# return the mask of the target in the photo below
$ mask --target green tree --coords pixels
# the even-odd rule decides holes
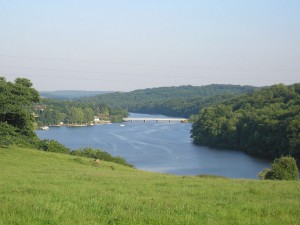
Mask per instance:
[[[29,79],[25,78],[16,78],[15,80],[15,84],[22,85],[26,87],[32,87],[33,84],[32,83]]]
[[[68,117],[69,123],[81,123],[85,122],[84,113],[82,109],[82,108],[71,107],[71,108],[68,113]]]
[[[94,116],[95,116],[94,112],[92,108],[84,108],[83,112],[84,114],[84,119],[86,123],[89,123],[94,120]]]
[[[38,121],[40,121],[44,124],[51,125],[55,125],[60,123],[63,117],[62,113],[56,110],[46,108],[45,110],[41,112],[38,118]]]
[[[6,82],[5,78],[0,78],[0,122],[4,122],[16,128],[18,133],[23,135],[32,137],[36,136],[33,130],[33,123],[34,119],[30,111],[32,103],[37,103],[39,100],[39,94],[35,89],[31,87],[32,83],[28,79],[22,78],[17,78],[14,83]]]
[[[108,105],[104,104],[100,104],[99,107],[99,112],[100,114],[109,115],[110,113],[109,114],[109,109]]]

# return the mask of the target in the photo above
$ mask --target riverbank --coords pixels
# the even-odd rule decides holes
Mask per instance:
[[[52,124],[38,128],[41,130],[49,130],[50,127],[85,127],[98,125],[111,124],[112,124],[111,121],[100,121],[102,122],[92,123],[78,123],[62,124],[64,123],[58,124]]]
[[[266,224],[297,224],[300,213],[300,195],[298,191],[300,187],[300,182],[242,180],[218,178],[167,175],[140,171],[112,163],[104,162],[96,163],[90,159],[55,153],[50,153],[28,149],[12,147],[0,150],[0,197],[1,201],[0,214],[0,224],[173,224]]]

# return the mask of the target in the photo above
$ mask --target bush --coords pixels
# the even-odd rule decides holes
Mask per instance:
[[[14,136],[16,136],[15,128],[10,125],[9,125],[6,123],[4,123],[0,122],[0,147],[6,147],[13,144],[15,140],[14,141]]]
[[[260,180],[272,179],[273,177],[273,173],[272,169],[268,168],[265,168],[264,170],[260,172],[258,176],[259,176]]]
[[[93,149],[89,147],[87,147],[83,149],[78,149],[70,152],[71,155],[81,156],[83,157],[97,159],[106,161],[111,162],[117,163],[122,165],[127,166],[134,168],[134,166],[133,165],[128,163],[124,158],[117,156],[115,157],[111,155],[107,152],[97,149]]]
[[[268,179],[271,180],[297,180],[299,175],[297,166],[296,161],[293,157],[289,156],[283,156],[275,159],[272,165],[272,169],[267,168],[260,172],[258,177],[262,180]]]
[[[24,147],[35,148],[38,144],[40,142],[38,138],[35,136],[30,137],[28,136],[23,135],[18,132],[18,129],[9,124],[0,122],[0,147],[7,147],[13,145]]]
[[[293,157],[287,156],[283,157],[283,156],[279,158],[274,160],[274,163],[272,164],[273,178],[277,180],[297,180],[299,175],[297,166],[296,161]]]
[[[66,147],[62,144],[54,140],[44,140],[39,143],[39,148],[45,151],[52,152],[63,153],[67,154],[70,153],[70,149]]]

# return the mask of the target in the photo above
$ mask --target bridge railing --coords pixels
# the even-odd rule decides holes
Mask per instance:
[[[175,122],[188,122],[188,119],[184,118],[124,118],[123,121],[128,122],[141,121],[145,122],[149,121],[162,122],[170,122],[168,123]]]

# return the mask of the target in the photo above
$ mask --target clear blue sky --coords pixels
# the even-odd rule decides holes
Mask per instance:
[[[300,0],[294,0],[218,0],[203,1],[199,0],[112,0],[106,1],[97,0],[82,1],[70,0],[34,1],[0,0],[0,75],[12,81],[17,77],[25,77],[30,78],[38,90],[59,90],[63,89],[92,90],[116,90],[125,91],[149,87],[187,85],[204,85],[214,83],[236,84],[261,86],[279,83],[291,84],[300,81]]]

